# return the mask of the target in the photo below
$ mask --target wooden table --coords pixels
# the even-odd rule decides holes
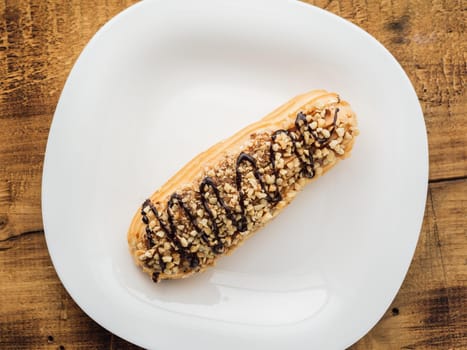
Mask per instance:
[[[45,244],[41,217],[40,190],[42,168],[46,142],[52,116],[67,75],[80,52],[91,37],[106,21],[135,1],[127,0],[86,1],[36,1],[4,0],[0,5],[0,349],[133,349],[137,348],[103,329],[83,313],[66,292],[56,275]],[[466,114],[467,104],[465,91],[466,67],[465,2],[452,0],[388,0],[372,1],[366,0],[338,1],[316,0],[311,2],[356,23],[381,41],[401,63],[415,87],[424,112],[428,132],[430,152],[430,180],[424,222],[416,253],[400,292],[379,323],[351,349],[467,349],[467,256],[466,223],[467,211]]]

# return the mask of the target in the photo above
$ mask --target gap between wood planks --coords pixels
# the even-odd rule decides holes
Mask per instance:
[[[37,234],[43,234],[44,232],[44,230],[31,230],[33,231],[29,231],[23,232],[19,234],[8,237],[4,239],[0,240],[0,244],[5,243],[6,243],[18,240],[26,236]],[[14,247],[14,245],[4,247],[0,246],[0,252],[6,251]]]
[[[0,243],[8,242],[16,240],[21,238],[25,236],[31,235],[33,234],[44,233],[44,230],[40,229],[42,230],[35,230],[23,232],[19,234],[11,236],[7,238],[0,240]]]
[[[458,176],[454,177],[442,178],[430,180],[429,179],[428,184],[440,183],[447,182],[451,182],[465,180],[467,179],[467,176]]]

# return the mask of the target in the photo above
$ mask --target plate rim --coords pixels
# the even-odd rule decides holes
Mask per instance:
[[[64,94],[70,84],[79,66],[82,55],[89,50],[99,39],[105,31],[110,30],[116,22],[145,6],[149,3],[162,2],[158,0],[139,2],[128,7],[113,17],[102,26],[93,36],[84,47],[70,71],[60,95],[53,117],[47,141],[44,158],[41,186],[41,195],[42,215],[44,230],[44,234],[48,251],[55,270],[60,281],[73,301],[92,319],[106,330],[123,338],[134,344],[141,346],[148,346],[148,344],[143,344],[131,334],[116,334],[106,320],[98,319],[95,312],[89,309],[89,305],[83,305],[83,303],[75,293],[75,288],[71,285],[69,277],[63,274],[60,265],[57,260],[57,255],[52,252],[51,246],[54,246],[51,242],[52,237],[47,232],[47,223],[49,220],[46,213],[46,208],[48,207],[47,196],[48,180],[50,169],[50,155],[48,158],[50,144],[50,140],[54,138],[56,133],[54,125],[59,117],[57,111]],[[353,23],[337,15],[313,5],[297,1],[283,0],[273,0],[279,3],[287,3],[291,6],[300,6],[304,8],[312,9],[319,16],[326,16],[335,21],[340,21],[359,34],[364,36],[366,40],[370,40],[374,44],[396,65],[407,85],[410,88],[413,95],[417,100],[417,106],[419,115],[413,117],[421,119],[421,123],[423,137],[424,159],[421,161],[424,168],[423,173],[423,179],[425,186],[425,196],[421,202],[426,203],[428,186],[429,168],[429,153],[427,131],[422,109],[418,100],[415,89],[408,76],[400,64],[386,47],[383,46],[377,39],[360,27]],[[413,259],[422,228],[425,209],[425,205],[423,205],[418,220],[419,226],[414,245],[410,250],[412,253],[408,264],[403,272],[401,280],[392,296],[386,304],[384,311],[388,308],[398,293],[404,281]],[[367,334],[379,321],[384,316],[383,311],[376,321],[371,323],[367,330],[346,346],[350,346]],[[271,1],[255,0],[257,3],[271,4]],[[176,0],[180,3],[186,3],[186,0]],[[248,0],[241,0],[248,3]]]

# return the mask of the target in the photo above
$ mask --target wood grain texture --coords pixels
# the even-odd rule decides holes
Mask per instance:
[[[99,349],[138,349],[103,329],[84,314],[65,291],[57,277],[47,252],[42,230],[40,199],[40,187],[43,157],[52,116],[62,88],[72,65],[87,42],[106,21],[136,1],[125,0],[119,1],[19,1],[7,0],[0,3],[0,349]],[[403,285],[392,305],[374,329],[356,344],[351,349],[467,349],[467,242],[466,237],[467,197],[466,162],[467,130],[465,120],[467,103],[465,91],[466,64],[465,5],[462,1],[420,0],[355,0],[339,1],[317,0],[309,2],[341,16],[362,27],[385,45],[402,65],[414,85],[423,109],[429,138],[430,156],[430,184],[423,228],[414,259]]]

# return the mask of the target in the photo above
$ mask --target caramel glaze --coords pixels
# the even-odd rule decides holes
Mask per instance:
[[[219,229],[208,201],[205,196],[211,187],[217,200],[217,204],[225,210],[226,216],[237,230],[236,234],[247,231],[247,218],[245,214],[245,196],[242,186],[242,172],[239,167],[244,163],[250,163],[255,177],[266,196],[266,200],[274,205],[283,199],[278,187],[272,195],[268,190],[260,173],[255,159],[249,154],[243,152],[237,157],[236,166],[236,188],[239,194],[240,212],[237,212],[226,204],[221,195],[218,186],[211,177],[207,176],[200,182],[199,193],[201,202],[209,218],[215,238],[215,243],[210,243],[208,234],[201,229],[197,223],[195,216],[184,202],[179,194],[173,192],[167,203],[167,222],[164,221],[154,205],[149,198],[143,203],[141,213],[143,222],[146,226],[146,241],[148,250],[155,245],[154,238],[154,233],[149,226],[149,220],[146,213],[145,208],[149,207],[169,240],[174,244],[182,259],[188,261],[190,268],[194,269],[200,265],[198,256],[190,251],[191,244],[184,247],[177,235],[177,227],[174,221],[173,207],[177,205],[181,208],[184,214],[194,228],[201,239],[208,245],[215,254],[222,254],[225,248],[219,236]],[[301,176],[308,178],[314,178],[314,160],[312,154],[315,149],[324,147],[330,140],[335,129],[339,109],[336,107],[329,138],[320,138],[312,129],[306,119],[306,115],[301,112],[297,114],[294,131],[281,129],[274,132],[271,137],[270,155],[269,160],[276,179],[278,178],[278,171],[275,164],[275,156],[277,152],[272,148],[279,134],[285,134],[292,142],[292,150],[301,162]],[[299,154],[297,144],[305,142],[303,135],[305,131],[309,132],[320,146],[316,147],[314,141],[310,147],[308,156]],[[158,281],[160,273],[154,271],[153,280]],[[166,264],[159,259],[160,266],[163,272]]]

